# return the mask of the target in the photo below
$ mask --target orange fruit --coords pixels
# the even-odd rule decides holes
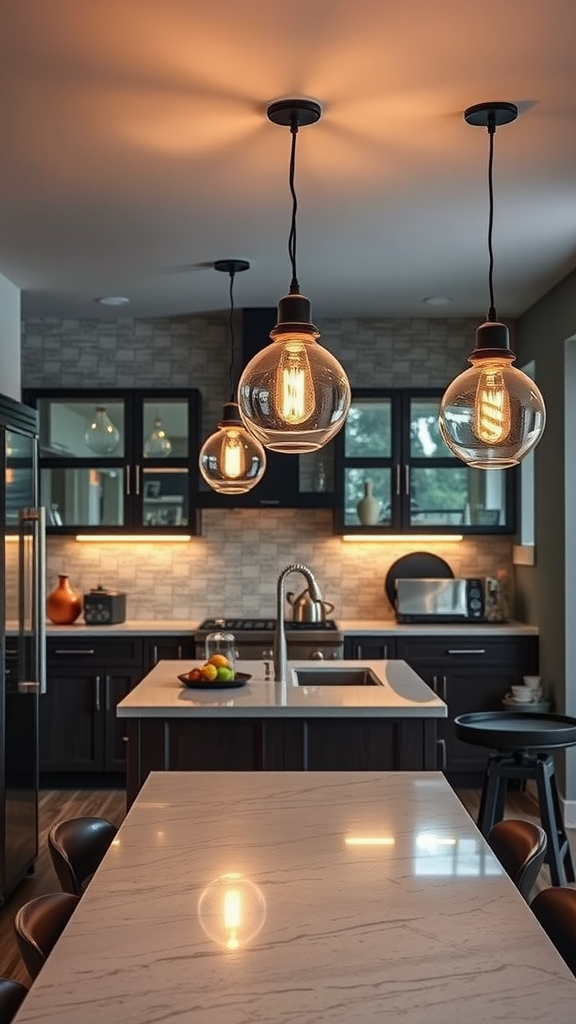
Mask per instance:
[[[227,668],[229,665],[227,658],[221,654],[213,654],[210,659],[208,663],[218,668],[223,667]]]
[[[210,682],[217,678],[217,668],[213,664],[207,663],[200,670],[200,675],[202,680],[206,682]]]

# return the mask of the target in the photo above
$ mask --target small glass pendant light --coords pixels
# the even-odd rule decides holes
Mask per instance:
[[[172,450],[172,445],[162,426],[161,420],[157,416],[154,422],[153,429],[144,444],[144,456],[150,458],[160,458],[169,456]]]
[[[242,372],[238,388],[238,402],[241,417],[249,431],[260,440],[265,447],[276,452],[302,454],[320,449],[342,428],[349,410],[351,398],[350,387],[345,371],[335,357],[318,343],[320,333],[311,321],[311,303],[300,291],[296,268],[296,219],[297,203],[294,182],[296,136],[300,125],[311,125],[321,117],[321,106],[313,100],[293,99],[274,102],[267,109],[268,118],[275,124],[290,127],[292,138],[289,179],[293,202],[291,227],[288,246],[292,275],[289,293],[280,300],[278,307],[278,322],[270,334],[273,343],[255,355]]]
[[[234,363],[234,343],[233,314],[234,310],[233,285],[235,273],[249,269],[250,264],[243,260],[219,260],[213,265],[216,270],[229,273],[230,279],[230,301],[229,330],[231,347],[230,370],[231,400],[224,404],[222,419],[218,424],[218,429],[206,439],[199,453],[199,467],[203,478],[212,489],[222,494],[235,495],[246,493],[258,484],[265,472],[266,458],[262,445],[245,427],[239,413],[238,404],[233,401]]]
[[[489,230],[488,234],[490,307],[487,321],[479,326],[476,332],[476,346],[469,358],[472,368],[463,372],[448,387],[441,401],[439,426],[443,439],[452,452],[471,467],[481,469],[507,469],[516,465],[537,445],[544,431],[546,416],[544,400],[533,380],[511,365],[516,357],[510,348],[508,328],[497,317],[494,301],[492,232],[493,226],[493,143],[496,126],[512,122],[517,116],[517,108],[512,102],[478,104],[467,109],[464,116],[468,124],[487,127],[490,141],[489,158]]]
[[[112,455],[117,448],[120,441],[120,433],[108,416],[106,408],[101,406],[95,407],[95,416],[86,429],[84,437],[87,447],[94,453],[98,455]]]

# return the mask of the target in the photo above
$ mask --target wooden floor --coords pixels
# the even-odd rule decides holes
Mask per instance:
[[[105,817],[120,826],[125,814],[126,798],[124,789],[80,790],[43,790],[40,795],[39,814],[40,831],[39,842],[39,855],[36,862],[34,875],[24,880],[18,889],[0,911],[0,976],[10,977],[29,985],[30,980],[20,958],[13,934],[13,919],[20,906],[36,896],[59,889],[47,849],[46,839],[47,833],[52,824],[61,819],[83,815],[93,815]],[[539,822],[537,803],[529,793],[510,792],[507,799],[506,816],[523,818]],[[458,790],[458,795],[475,821],[479,806],[480,790]],[[550,884],[549,870],[546,865],[542,870],[535,892]],[[570,829],[569,833],[573,857],[576,863],[576,829]]]

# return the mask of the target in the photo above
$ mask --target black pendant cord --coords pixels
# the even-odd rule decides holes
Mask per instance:
[[[235,274],[235,270],[230,270],[229,298],[230,302],[229,317],[230,353],[229,375],[230,393],[230,402],[234,402],[235,394],[235,340],[233,320],[234,308],[234,298],[233,289]]]
[[[299,129],[297,112],[292,112],[290,120],[290,129],[292,138],[289,171],[289,185],[292,198],[292,214],[288,245],[288,250],[292,271],[292,278],[290,286],[290,294],[300,294],[300,289],[297,276],[296,257],[296,247],[297,239],[296,218],[298,205],[294,182],[295,174],[296,138]]]
[[[495,305],[493,281],[494,263],[493,238],[494,206],[493,172],[494,152],[494,137],[496,129],[495,120],[493,113],[489,115],[487,128],[489,136],[488,190],[489,194],[488,250],[489,252],[489,273],[488,278],[489,286],[490,304],[488,314],[488,322],[497,322],[497,315]]]

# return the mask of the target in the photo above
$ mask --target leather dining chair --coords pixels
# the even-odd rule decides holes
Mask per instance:
[[[2,977],[0,980],[0,1024],[11,1024],[12,1020],[28,992],[26,986],[12,979]]]
[[[536,895],[530,905],[531,909],[571,971],[576,977],[576,889],[558,886],[554,886],[543,890]]]
[[[515,884],[526,901],[528,901],[546,855],[547,839],[545,831],[538,824],[520,819],[503,819],[492,827],[487,837],[487,841],[504,869]]]
[[[64,820],[51,827],[48,836],[48,846],[52,862],[59,882],[64,892],[81,896],[90,879],[98,867],[118,831],[113,823],[104,818],[83,816]]]
[[[71,917],[79,901],[79,897],[68,893],[58,892],[43,895],[29,901],[20,908],[15,917],[14,924],[17,943],[23,961],[33,981],[36,978]]]

